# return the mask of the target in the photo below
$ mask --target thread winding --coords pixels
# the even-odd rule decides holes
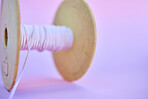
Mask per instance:
[[[73,34],[70,28],[69,28],[65,26],[55,26],[53,25],[49,26],[45,25],[41,26],[37,25],[21,25],[21,50],[28,50],[28,48],[29,46],[31,50],[35,50],[42,51],[46,50],[53,51],[67,50],[68,49],[72,46],[73,42]]]

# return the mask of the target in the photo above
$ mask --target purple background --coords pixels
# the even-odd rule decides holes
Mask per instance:
[[[19,85],[16,92],[14,99],[30,99],[34,98],[37,99],[44,98],[71,99],[148,99],[148,1],[146,0],[86,0],[90,6],[94,14],[95,19],[97,28],[97,43],[96,52],[91,66],[85,76],[81,79],[75,82],[71,83],[66,82],[62,78],[58,73],[54,65],[54,61],[51,53],[46,51],[39,54],[37,51],[32,51],[29,56],[23,76]],[[62,0],[20,0],[21,18],[21,23],[26,24],[46,24],[51,25],[57,8]],[[9,94],[4,87],[0,73],[0,99],[7,98]],[[21,51],[20,60],[20,64],[19,69],[20,69],[25,59],[26,53]]]

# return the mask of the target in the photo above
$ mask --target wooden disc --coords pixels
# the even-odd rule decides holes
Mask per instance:
[[[78,79],[84,75],[88,69],[91,63],[95,52],[96,44],[96,27],[93,15],[87,3],[83,0],[65,0],[60,6],[56,14],[54,22],[55,25],[64,25],[68,27],[70,27],[73,32],[74,41],[72,46],[69,50],[56,52],[53,52],[53,56],[55,61],[56,66],[59,72],[64,78],[64,79],[69,81],[73,81]]]
[[[2,0],[1,7],[1,11],[0,27],[1,25],[0,34],[0,54],[1,64],[2,76],[4,84],[6,88],[6,89],[11,90],[15,82],[17,74],[19,58],[20,46],[20,17],[19,8],[19,4],[18,0]]]

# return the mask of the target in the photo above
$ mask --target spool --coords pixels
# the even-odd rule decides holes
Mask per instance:
[[[56,66],[59,72],[65,80],[69,81],[73,81],[77,80],[83,76],[85,74],[89,67],[92,61],[95,52],[96,42],[96,28],[94,18],[92,12],[87,3],[83,0],[64,0],[58,9],[54,20],[54,25],[63,25],[69,27],[73,32],[73,36],[74,38],[72,47],[68,50],[62,50],[57,52],[53,52],[53,57],[55,61]],[[4,84],[7,90],[11,90],[13,87],[15,83],[17,75],[19,61],[20,47],[20,39],[21,35],[20,30],[20,16],[19,1],[17,0],[2,0],[1,7],[2,7],[0,26],[1,26],[0,33],[0,52],[1,64],[2,76]]]

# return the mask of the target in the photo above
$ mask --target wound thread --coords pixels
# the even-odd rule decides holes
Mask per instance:
[[[21,25],[21,50],[28,50],[28,47],[29,45],[31,50],[36,50],[40,51],[40,52],[45,50],[54,51],[66,50],[70,48],[72,46],[73,42],[73,34],[70,28],[69,28],[65,26],[58,26],[50,25],[52,26],[44,25],[41,26],[37,25],[23,25],[25,24]]]

